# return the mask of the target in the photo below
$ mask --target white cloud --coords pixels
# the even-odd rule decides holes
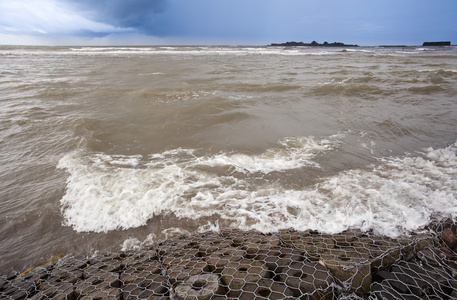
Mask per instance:
[[[178,40],[157,37],[141,34],[133,34],[117,33],[99,37],[91,37],[68,35],[60,35],[57,37],[50,35],[40,35],[18,34],[4,34],[0,32],[0,44],[7,45],[44,45],[67,46],[105,46],[114,45],[127,46],[132,45],[136,46],[147,45],[177,45],[186,44],[185,42]]]
[[[111,25],[93,21],[86,18],[71,9],[63,3],[53,0],[17,0],[13,1],[0,1],[0,31],[4,33],[27,34],[31,35],[38,34],[44,35],[49,34],[77,34],[81,32],[106,33],[121,32],[131,32],[133,29],[115,27]]]

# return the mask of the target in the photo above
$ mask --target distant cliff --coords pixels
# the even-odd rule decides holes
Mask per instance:
[[[272,43],[271,46],[310,46],[329,47],[358,47],[358,45],[346,44],[339,42],[335,42],[331,43],[325,42],[321,44],[315,41],[314,41],[310,43],[298,42],[290,41],[292,42],[278,43]]]
[[[449,41],[441,41],[439,42],[424,42],[422,46],[450,46],[451,44],[451,42]]]

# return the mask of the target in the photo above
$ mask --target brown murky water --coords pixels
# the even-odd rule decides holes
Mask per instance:
[[[83,47],[14,47],[0,46],[0,270],[39,264],[60,253],[90,254],[152,243],[171,235],[224,228],[256,229],[262,231],[274,231],[281,228],[312,229],[334,233],[352,226],[392,236],[419,228],[434,219],[456,217],[457,169],[457,51],[455,47],[435,48],[368,48],[180,47],[97,48]]]

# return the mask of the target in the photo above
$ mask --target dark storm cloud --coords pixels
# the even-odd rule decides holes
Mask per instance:
[[[288,40],[311,41],[339,41],[366,45],[385,44],[419,44],[427,40],[450,40],[457,35],[457,0],[440,0],[436,2],[425,0],[349,0],[345,1],[337,0],[180,0],[0,0],[0,43],[69,43],[74,36],[83,44],[88,43],[112,44],[177,43],[182,44],[191,43],[235,43],[242,44],[279,42]]]
[[[99,0],[95,1],[91,0],[65,0],[70,4],[91,20],[111,25],[116,27],[129,28],[135,29],[141,32],[154,33],[154,31],[160,32],[159,28],[154,28],[155,20],[156,15],[165,11],[167,4],[167,0]]]

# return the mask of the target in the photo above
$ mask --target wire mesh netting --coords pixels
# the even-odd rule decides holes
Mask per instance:
[[[0,295],[2,299],[46,299],[50,298],[61,299],[457,299],[457,243],[455,222],[449,220],[430,227],[428,231],[394,239],[354,230],[332,235],[311,231],[300,232],[285,230],[270,234],[237,230],[225,230],[167,240],[149,248],[83,258],[67,256],[19,274],[13,272],[0,276]]]

